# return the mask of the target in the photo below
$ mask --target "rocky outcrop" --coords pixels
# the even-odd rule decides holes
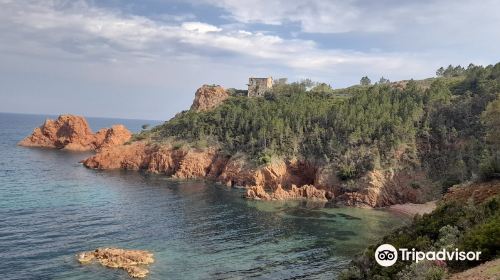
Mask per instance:
[[[195,92],[195,98],[191,107],[191,110],[198,111],[206,111],[214,108],[217,106],[229,97],[228,92],[224,88],[220,86],[210,85],[204,85]]]
[[[305,185],[301,187],[297,187],[296,185],[292,185],[290,190],[286,190],[282,188],[281,184],[278,184],[274,190],[270,192],[266,192],[261,185],[251,187],[247,189],[245,196],[246,198],[260,200],[287,200],[308,199],[324,201],[328,200],[328,196],[326,191],[318,189],[311,185]]]
[[[112,169],[145,170],[151,173],[165,174],[177,178],[185,179],[192,178],[201,178],[208,177],[212,172],[214,174],[221,173],[211,169],[216,167],[215,161],[220,160],[218,155],[215,149],[208,149],[204,150],[192,149],[175,148],[169,145],[163,145],[147,144],[144,142],[135,142],[129,145],[116,146],[100,151],[95,155],[86,159],[82,162],[85,166],[90,168],[107,170]]]
[[[144,266],[154,262],[153,254],[147,251],[137,250],[127,250],[115,248],[100,248],[93,251],[83,252],[77,255],[78,261],[83,264],[87,264],[96,261],[105,267],[114,268],[119,268],[127,271],[130,276],[136,278],[145,278],[150,271]]]
[[[411,168],[398,170],[375,170],[356,180],[344,181],[337,178],[336,171],[332,166],[315,164],[308,161],[298,160],[275,160],[271,163],[264,166],[257,166],[240,155],[229,156],[214,148],[201,149],[187,148],[176,148],[168,144],[155,144],[143,142],[135,142],[129,145],[116,146],[100,151],[95,155],[83,161],[84,165],[90,168],[101,169],[115,169],[144,170],[148,172],[162,174],[181,179],[201,178],[213,180],[228,186],[239,186],[247,188],[246,197],[251,199],[272,200],[301,199],[332,200],[349,206],[368,207],[382,207],[395,204],[412,203],[422,203],[430,199],[429,191],[431,184],[426,180],[425,173]]]
[[[431,197],[430,190],[431,183],[426,178],[424,172],[412,169],[406,170],[377,170],[371,171],[361,178],[353,182],[340,186],[336,200],[346,205],[351,206],[383,207],[396,204],[413,203],[424,203]]]
[[[115,125],[111,128],[100,129],[95,135],[90,128],[86,120],[82,116],[66,115],[61,115],[55,120],[47,119],[43,125],[34,129],[33,133],[18,143],[18,145],[28,147],[37,147],[61,149],[76,151],[86,151],[97,150],[123,144],[131,138],[132,133],[122,125]]]
[[[314,183],[315,167],[297,160],[289,161],[277,161],[269,165],[260,167],[253,164],[241,157],[236,156],[230,157],[213,148],[204,149],[184,148],[176,148],[167,144],[150,144],[139,141],[128,145],[115,146],[101,151],[95,155],[86,159],[82,163],[89,168],[106,170],[113,169],[144,170],[151,173],[162,174],[181,179],[205,178],[214,180],[228,186],[262,186],[266,188],[274,188],[279,184],[288,189],[293,185],[301,186]]]

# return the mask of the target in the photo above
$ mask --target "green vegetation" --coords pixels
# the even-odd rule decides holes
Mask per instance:
[[[451,250],[457,248],[462,251],[481,251],[480,263],[500,257],[500,195],[480,204],[467,203],[452,201],[442,204],[433,213],[422,216],[416,216],[413,222],[409,225],[399,229],[383,238],[379,243],[366,249],[364,253],[352,262],[352,267],[342,273],[342,279],[443,279],[446,273],[444,268],[427,261],[417,264],[406,261],[399,261],[391,267],[383,267],[377,264],[373,256],[376,248],[381,244],[389,243],[398,248],[414,248],[419,251],[436,251],[444,249]],[[449,261],[446,268],[450,271],[460,271],[479,264],[471,261]]]
[[[464,76],[460,78],[441,78],[435,81],[429,90],[429,109],[422,120],[422,128],[420,136],[420,145],[419,153],[429,171],[430,178],[441,181],[445,187],[483,174],[484,177],[491,177],[499,168],[493,163],[498,162],[498,146],[488,141],[487,137],[499,129],[489,120],[499,115],[494,112],[495,105],[493,101],[498,99],[498,94],[500,90],[500,63],[493,66],[484,67],[480,66],[471,66],[464,71]],[[489,109],[485,111],[490,102]]]
[[[490,141],[498,138],[499,102],[488,104],[498,98],[497,94],[500,90],[500,64],[485,67],[472,65],[465,69],[458,67],[448,67],[439,78],[405,82],[403,86],[390,84],[385,78],[374,86],[356,86],[345,89],[333,90],[328,84],[314,83],[308,79],[300,82],[288,83],[284,80],[277,81],[264,98],[246,98],[242,90],[230,89],[232,97],[213,110],[206,112],[187,111],[180,113],[168,122],[137,135],[135,139],[150,138],[154,140],[177,139],[193,143],[210,140],[230,154],[243,153],[257,162],[266,163],[268,157],[299,157],[331,164],[337,171],[340,178],[345,180],[358,177],[376,167],[383,168],[394,167],[396,152],[404,152],[403,158],[409,163],[427,168],[430,177],[442,183],[445,187],[471,178],[478,174],[488,177],[498,173],[499,167],[498,143]]]
[[[500,97],[494,101],[488,104],[487,108],[481,115],[482,122],[485,127],[486,133],[486,141],[489,146],[483,153],[483,157],[480,163],[480,172],[483,178],[489,178],[500,177]]]
[[[371,85],[371,81],[367,76],[363,76],[365,77],[362,77],[360,81],[360,85],[367,86],[367,85]]]
[[[366,76],[361,81],[361,85],[333,90],[328,84],[314,83],[309,80],[291,83],[281,80],[275,83],[272,90],[262,98],[247,98],[242,90],[231,90],[231,97],[213,110],[204,112],[184,111],[163,124],[134,136],[134,140],[170,141],[179,145],[191,145],[195,147],[217,146],[229,154],[243,155],[259,164],[268,164],[275,158],[300,158],[331,165],[341,180],[351,180],[375,169],[417,167],[427,171],[427,177],[442,186],[442,191],[455,184],[477,178],[489,179],[500,176],[500,63],[484,67],[471,65],[466,69],[460,66],[441,68],[437,71],[438,77],[417,81],[404,81],[393,83],[382,77],[374,86]],[[423,251],[433,248],[456,247],[466,250],[482,250],[482,261],[498,257],[500,229],[499,197],[479,205],[450,202],[442,205],[432,214],[417,218],[412,224],[385,237],[382,243],[389,243],[399,247],[415,248]],[[382,268],[374,263],[373,255],[376,245],[368,249],[343,275],[344,279],[442,279],[447,270],[430,263],[412,264],[401,262],[389,268]],[[450,270],[463,270],[474,263],[448,263]],[[422,187],[419,182],[412,182],[411,187],[418,190]]]
[[[206,112],[185,111],[161,126],[152,129],[159,138],[174,137],[195,141],[207,137],[214,137],[228,153],[244,152],[253,158],[258,159],[264,154],[286,157],[302,157],[349,165],[354,169],[345,177],[351,177],[371,169],[375,163],[380,161],[380,157],[386,161],[391,158],[391,154],[401,143],[414,143],[417,130],[416,126],[423,113],[424,92],[412,84],[404,90],[393,89],[388,85],[375,86],[357,92],[347,99],[339,98],[327,92],[328,87],[318,84],[323,90],[307,91],[301,82],[277,87],[263,98],[233,97],[212,111]]]
[[[380,78],[378,83],[381,84],[385,84],[390,83],[390,80],[385,78],[383,76]]]
[[[448,77],[406,82],[402,86],[390,84],[384,81],[372,86],[356,86],[335,91],[327,84],[313,83],[309,80],[287,84],[285,80],[275,83],[273,89],[262,98],[249,98],[242,96],[245,91],[231,90],[232,97],[213,110],[206,112],[184,111],[164,124],[135,136],[133,140],[150,139],[160,141],[167,139],[176,139],[192,143],[215,143],[229,154],[242,153],[259,163],[266,163],[270,157],[299,157],[331,164],[337,170],[339,178],[346,180],[357,177],[374,168],[395,167],[395,154],[404,152],[403,157],[408,163],[426,168],[431,178],[440,182],[444,188],[479,175],[488,178],[497,176],[500,169],[499,145],[498,141],[500,102],[497,95],[500,90],[500,64],[485,67],[472,65],[462,71],[460,67],[447,67],[456,74],[442,74]]]

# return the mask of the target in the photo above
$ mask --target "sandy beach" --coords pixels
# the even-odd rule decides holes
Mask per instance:
[[[406,215],[413,216],[417,214],[423,215],[432,212],[436,207],[436,201],[429,201],[429,202],[422,204],[416,204],[412,203],[400,204],[393,205],[389,207],[390,210],[401,213]]]

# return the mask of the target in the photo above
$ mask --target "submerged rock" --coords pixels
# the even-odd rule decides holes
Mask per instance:
[[[83,264],[87,264],[96,261],[105,267],[114,268],[119,268],[125,270],[131,277],[138,278],[142,278],[146,277],[150,270],[142,266],[148,265],[154,262],[153,254],[147,251],[139,250],[128,250],[116,248],[99,248],[94,251],[83,252],[78,254],[77,257],[78,261]]]
[[[100,130],[94,134],[90,128],[85,118],[80,116],[70,115],[61,115],[55,120],[47,119],[43,125],[34,129],[33,133],[18,143],[18,145],[28,147],[38,147],[62,149],[74,151],[84,151],[99,150],[105,148],[123,144],[131,138],[132,134],[124,125],[115,125],[110,128],[105,128]]]

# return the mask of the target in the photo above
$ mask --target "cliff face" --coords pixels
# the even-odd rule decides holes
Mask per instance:
[[[82,162],[86,167],[98,169],[115,169],[144,170],[148,172],[168,175],[178,179],[197,178],[208,179],[217,181],[228,186],[242,186],[247,188],[245,197],[252,199],[267,200],[302,199],[333,200],[349,206],[380,207],[409,202],[418,203],[427,195],[425,186],[417,186],[417,181],[425,185],[425,177],[423,173],[410,170],[396,171],[384,171],[376,170],[371,172],[359,179],[348,183],[337,179],[336,172],[327,166],[320,166],[304,161],[297,160],[285,161],[276,161],[265,166],[255,166],[241,157],[236,156],[230,157],[213,148],[203,149],[175,149],[168,145],[148,144],[144,142],[135,142],[129,145],[115,146],[101,151]]]
[[[122,125],[116,125],[111,128],[103,129],[94,134],[90,128],[85,118],[79,116],[69,115],[61,115],[55,120],[47,119],[43,125],[34,129],[33,133],[18,143],[18,145],[28,147],[38,147],[62,149],[76,151],[84,151],[97,150],[122,144],[129,140],[132,134]]]
[[[220,86],[216,86],[204,85],[195,92],[195,98],[191,107],[191,110],[200,111],[206,111],[214,108],[217,106],[229,97],[229,95],[225,89]]]
[[[341,189],[338,199],[346,205],[353,206],[359,206],[382,207],[397,204],[403,204],[408,202],[415,203],[424,203],[431,195],[429,188],[432,184],[426,178],[424,172],[416,170],[400,170],[396,171],[392,170],[375,170],[369,172],[357,181],[353,191],[348,188]]]

